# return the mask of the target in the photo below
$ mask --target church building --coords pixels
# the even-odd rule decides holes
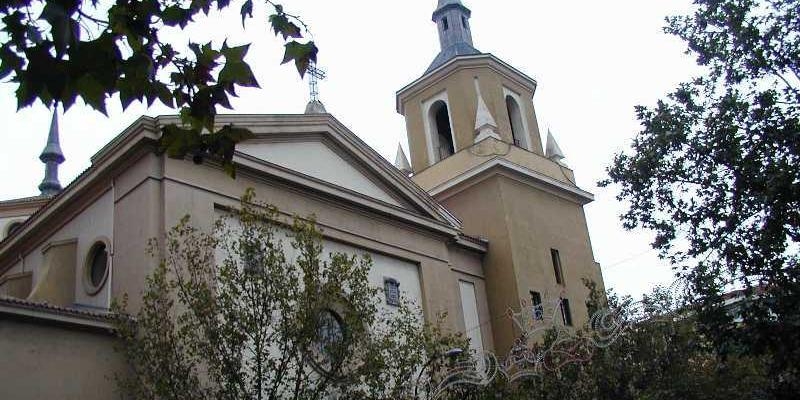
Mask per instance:
[[[374,264],[369,280],[385,290],[388,306],[397,299],[387,295],[397,288],[407,300],[416,302],[429,320],[445,310],[449,328],[463,332],[471,339],[472,351],[506,355],[522,332],[508,317],[509,311],[557,299],[558,323],[577,328],[588,322],[586,279],[604,287],[600,267],[594,260],[583,206],[592,201],[594,195],[576,186],[573,171],[562,162],[564,156],[550,134],[543,147],[533,103],[537,82],[505,61],[474,48],[470,26],[470,11],[460,0],[440,0],[431,18],[437,26],[441,50],[422,75],[396,93],[396,111],[405,117],[410,161],[401,146],[392,165],[312,99],[303,115],[219,115],[216,122],[249,128],[256,136],[239,144],[234,159],[238,176],[232,180],[213,159],[200,165],[156,154],[161,125],[180,123],[178,116],[141,117],[91,157],[91,166],[62,189],[57,170],[64,157],[60,148],[58,120],[54,113],[46,146],[40,157],[45,166],[40,196],[0,201],[0,373],[4,398],[25,399],[51,398],[102,399],[118,397],[114,373],[125,370],[125,362],[114,349],[114,336],[107,311],[113,299],[128,293],[132,310],[142,303],[137,297],[157,262],[145,254],[149,238],[164,239],[164,233],[188,213],[197,227],[210,229],[215,219],[237,203],[247,187],[253,187],[259,199],[270,202],[287,215],[315,215],[323,233],[325,249],[371,255]]]

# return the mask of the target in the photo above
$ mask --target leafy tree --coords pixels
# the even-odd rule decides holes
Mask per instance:
[[[698,329],[697,315],[692,308],[686,308],[681,298],[676,298],[667,290],[657,288],[634,306],[632,299],[608,294],[608,307],[625,327],[615,339],[601,346],[592,346],[590,359],[567,363],[557,369],[540,371],[539,376],[508,383],[502,375],[487,388],[473,391],[463,398],[473,399],[550,400],[572,399],[581,400],[631,400],[646,399],[659,400],[762,399],[767,398],[764,388],[768,386],[767,369],[763,358],[741,355],[721,357],[712,344]],[[556,338],[552,329],[538,346],[547,347]],[[590,327],[584,327],[583,335],[591,335]]]
[[[600,185],[618,184],[621,190],[617,198],[630,204],[622,219],[626,228],[643,227],[655,231],[654,247],[673,264],[678,275],[688,280],[692,299],[703,306],[698,310],[702,332],[712,338],[722,354],[740,352],[768,357],[774,379],[770,386],[775,397],[794,398],[800,391],[800,272],[798,265],[798,246],[800,239],[800,28],[800,2],[793,0],[695,0],[693,14],[668,18],[665,31],[685,41],[705,73],[680,86],[654,106],[635,108],[643,129],[634,139],[631,150],[617,155],[609,169],[609,178]],[[744,289],[747,299],[740,303],[743,323],[735,323],[722,295],[734,288]]]
[[[275,208],[255,201],[251,190],[242,199],[241,209],[218,221],[210,234],[191,226],[187,216],[167,234],[163,261],[148,278],[141,308],[133,317],[125,313],[127,299],[113,307],[120,315],[117,322],[123,350],[131,367],[131,373],[121,378],[122,386],[136,399],[319,399],[323,398],[410,399],[422,366],[431,361],[427,372],[434,373],[445,360],[438,356],[450,349],[467,345],[458,335],[446,334],[436,325],[425,324],[418,308],[405,301],[392,312],[382,306],[379,290],[367,282],[371,259],[336,253],[324,257],[321,237],[312,220],[294,218],[293,225],[284,224]],[[282,237],[287,230],[292,245],[286,247]]]
[[[183,126],[164,127],[161,147],[169,156],[181,158],[191,154],[198,163],[208,156],[219,157],[230,174],[234,172],[231,161],[235,144],[250,135],[247,130],[231,126],[215,127],[215,117],[218,107],[231,108],[230,99],[240,87],[259,87],[246,58],[249,45],[230,46],[226,41],[221,44],[165,41],[161,33],[186,29],[199,15],[239,6],[243,25],[257,13],[253,0],[243,0],[233,3],[229,0],[120,0],[113,2],[74,0],[1,0],[0,13],[3,24],[0,37],[0,79],[10,76],[17,87],[16,94],[19,108],[31,105],[38,99],[47,106],[61,103],[66,111],[79,98],[98,111],[106,113],[106,99],[118,94],[123,110],[136,100],[152,105],[157,99],[168,107],[179,108]],[[302,21],[271,0],[263,0],[263,6],[269,10],[267,19],[274,33],[285,41],[284,63],[293,62],[301,76],[316,58],[317,48],[313,41],[302,40],[306,26]],[[200,135],[205,130],[212,134]]]

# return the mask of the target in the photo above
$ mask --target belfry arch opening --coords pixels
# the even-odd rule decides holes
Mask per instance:
[[[526,133],[524,127],[522,114],[518,102],[510,95],[506,95],[506,105],[508,116],[510,123],[513,143],[517,146],[528,149]]]
[[[431,105],[429,113],[430,123],[433,133],[433,142],[436,161],[439,161],[452,155],[455,153],[455,149],[450,121],[449,112],[447,105],[444,101],[438,100]]]

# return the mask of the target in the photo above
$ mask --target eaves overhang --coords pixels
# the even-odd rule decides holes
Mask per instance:
[[[76,329],[97,331],[112,334],[115,330],[113,323],[113,315],[108,312],[97,311],[58,306],[9,297],[0,296],[0,319],[6,318],[27,321],[44,324],[61,326]]]

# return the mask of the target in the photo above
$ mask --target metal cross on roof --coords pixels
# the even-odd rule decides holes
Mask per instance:
[[[317,68],[315,63],[311,63],[308,67],[307,72],[309,76],[310,100],[313,101],[318,101],[319,94],[318,85],[318,80],[325,79],[326,75],[325,71],[319,68]]]

